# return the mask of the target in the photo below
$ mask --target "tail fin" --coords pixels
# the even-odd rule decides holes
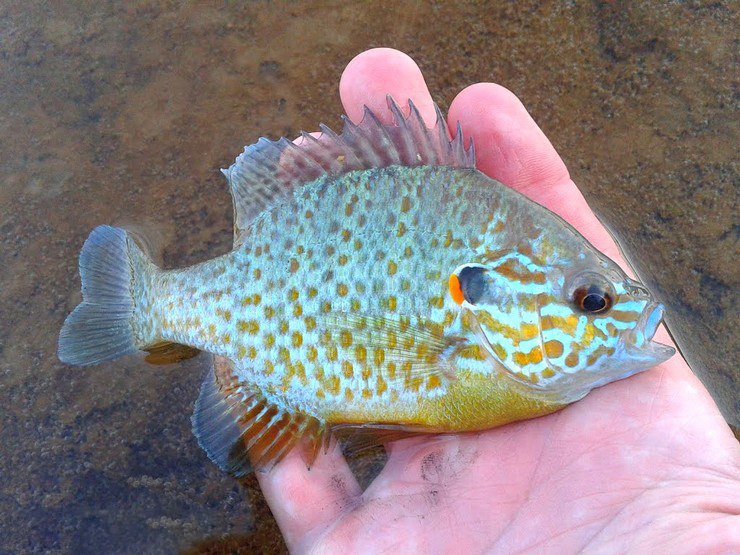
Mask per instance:
[[[73,365],[93,365],[114,359],[137,351],[132,325],[134,302],[132,294],[133,273],[127,232],[122,229],[108,226],[100,226],[94,229],[84,244],[80,255],[79,266],[82,284],[83,301],[66,319],[59,336],[58,355],[62,362]]]

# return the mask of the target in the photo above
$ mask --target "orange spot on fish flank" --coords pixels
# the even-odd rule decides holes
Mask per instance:
[[[520,329],[521,333],[521,340],[527,340],[532,339],[538,336],[539,330],[537,326],[532,324],[525,324],[527,323],[521,325]]]
[[[436,375],[430,375],[427,381],[426,388],[428,390],[430,390],[435,389],[441,387],[441,382],[440,378]]]
[[[493,350],[496,355],[501,361],[505,361],[508,357],[508,354],[506,350],[501,344],[497,343],[493,346]]]
[[[340,343],[343,348],[347,348],[352,345],[353,338],[352,333],[346,330],[342,330],[340,333]]]
[[[255,320],[238,320],[236,326],[238,331],[245,332],[251,335],[256,335],[260,330],[259,323]]]
[[[578,355],[575,353],[571,353],[566,357],[565,362],[566,366],[571,367],[571,368],[577,366],[578,362]]]
[[[527,365],[528,363],[528,356],[523,353],[518,351],[513,354],[513,359],[516,364],[521,367]]]
[[[350,402],[353,401],[354,396],[352,392],[349,388],[345,388],[344,397],[344,398],[346,402]]]
[[[297,272],[299,268],[299,264],[297,260],[298,259],[292,258],[290,261],[289,270],[292,274]]]
[[[354,375],[353,368],[353,366],[351,362],[345,360],[345,361],[342,362],[342,370],[343,374],[346,379],[352,379]]]
[[[378,347],[377,346],[374,350],[374,362],[376,367],[380,368],[382,365],[384,361],[385,357],[385,352],[382,348]]]
[[[396,364],[393,362],[389,362],[387,366],[387,370],[388,378],[392,380],[396,379]]]
[[[529,354],[528,358],[530,364],[539,364],[542,360],[542,353],[540,347],[534,347]]]
[[[423,377],[415,377],[406,381],[406,388],[414,392],[418,392],[420,387],[423,382]]]
[[[333,396],[339,394],[340,388],[340,381],[339,376],[333,375],[328,378],[326,388]]]
[[[451,230],[448,230],[446,234],[445,241],[443,247],[448,248],[452,245],[453,241],[453,235]]]
[[[439,296],[434,296],[429,299],[429,305],[433,307],[438,309],[442,309],[444,306],[444,298]]]
[[[308,382],[305,371],[305,367],[299,360],[295,365],[295,370],[299,380],[302,386],[307,386]]]
[[[372,398],[372,393],[370,389],[366,388],[365,387],[362,391],[362,395],[363,399],[368,400]]]
[[[404,196],[402,200],[401,207],[401,212],[406,213],[410,210],[411,205],[410,200],[408,196]]]
[[[544,343],[545,354],[549,358],[557,358],[561,356],[563,352],[563,344],[559,341],[555,340],[551,340]]]
[[[384,380],[382,376],[378,375],[377,377],[377,381],[376,390],[378,396],[381,396],[387,389],[387,384],[385,380]]]
[[[361,345],[359,345],[355,347],[355,358],[359,363],[363,364],[366,362],[367,352],[365,347]]]
[[[341,283],[337,285],[337,294],[341,297],[343,297],[347,295],[349,290],[346,284]]]

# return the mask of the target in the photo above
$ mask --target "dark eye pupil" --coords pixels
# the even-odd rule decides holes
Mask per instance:
[[[602,295],[592,293],[585,296],[582,302],[583,309],[589,312],[597,312],[603,310],[606,306],[606,300]]]
[[[600,287],[595,285],[587,287],[581,287],[575,290],[573,300],[578,308],[584,312],[589,313],[599,313],[608,310],[612,304],[612,299],[610,295]]]

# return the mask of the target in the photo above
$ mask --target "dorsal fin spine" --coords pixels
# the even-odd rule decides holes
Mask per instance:
[[[304,141],[299,146],[284,138],[274,142],[263,137],[243,151],[228,170],[222,171],[228,179],[235,207],[235,247],[241,243],[240,236],[254,218],[281,197],[286,197],[297,187],[325,175],[336,177],[352,171],[399,165],[412,167],[426,165],[442,165],[465,168],[475,168],[472,146],[466,151],[459,124],[455,137],[451,138],[444,116],[435,105],[436,120],[434,129],[427,128],[417,107],[409,100],[409,117],[404,117],[400,107],[388,96],[388,105],[394,120],[392,124],[383,124],[374,113],[366,108],[362,122],[356,125],[344,117],[344,129],[339,136],[324,125],[319,125],[323,135],[318,139],[302,133]]]

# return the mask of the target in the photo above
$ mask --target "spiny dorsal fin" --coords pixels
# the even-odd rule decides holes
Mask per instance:
[[[434,128],[428,129],[415,105],[409,99],[409,117],[404,117],[400,108],[389,95],[387,99],[394,121],[391,125],[381,123],[372,111],[366,107],[363,121],[357,126],[344,117],[344,128],[340,136],[321,124],[322,135],[318,139],[302,132],[303,142],[299,146],[284,137],[274,142],[262,137],[256,144],[247,147],[230,168],[222,171],[228,180],[234,204],[235,246],[239,244],[241,233],[257,215],[302,184],[312,181],[323,175],[336,176],[352,171],[396,165],[409,166],[430,165],[475,168],[474,148],[471,141],[469,149],[465,149],[461,129],[458,123],[454,139],[450,134],[446,121],[435,104],[437,119]]]
[[[238,478],[247,475],[252,469],[266,471],[273,467],[303,438],[306,442],[306,458],[309,465],[313,462],[322,444],[328,442],[329,437],[325,425],[315,418],[305,414],[286,410],[269,403],[261,393],[249,390],[235,378],[233,363],[221,357],[214,357],[214,366],[209,371],[203,383],[192,418],[193,430],[199,444],[206,452],[211,460],[224,471]]]

